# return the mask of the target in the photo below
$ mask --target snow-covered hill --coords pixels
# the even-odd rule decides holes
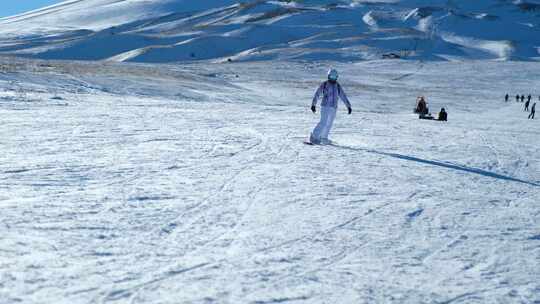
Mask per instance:
[[[143,1],[139,0],[75,0],[17,16],[0,19],[0,52],[47,59],[67,59],[151,62],[166,62],[210,59],[214,60],[321,59],[329,58],[346,61],[364,59],[378,59],[384,56],[433,60],[460,59],[502,59],[535,60],[539,59],[540,37],[540,4],[534,2],[493,0],[481,1],[446,1],[395,0],[391,1],[317,0],[295,1],[166,0]]]
[[[521,102],[503,102],[504,93],[530,95],[540,104],[539,63],[508,60],[538,60],[540,4],[521,1],[464,1],[376,0],[370,1],[74,0],[18,16],[0,19],[0,54],[0,82],[0,303],[250,303],[415,303],[540,303],[540,128],[537,120],[528,119]],[[350,116],[340,107],[330,145],[310,146],[302,144],[319,118],[308,109],[314,92],[332,65],[340,71],[340,80],[354,107]],[[427,96],[432,113],[444,106],[449,113],[449,122],[421,120],[411,112],[418,94]],[[382,60],[398,56],[409,60]],[[502,59],[457,61],[453,59]]]
[[[301,143],[318,119],[307,109],[314,89],[325,75],[327,64],[271,61],[223,64],[194,63],[175,66],[121,63],[29,61],[9,58],[0,60],[0,303],[412,303],[540,303],[540,128],[537,120],[528,120],[521,103],[503,101],[504,92],[526,94],[538,86],[540,71],[535,63],[477,61],[466,64],[449,62],[379,61],[336,64],[355,111],[349,116],[340,108],[331,146],[308,146]],[[419,120],[411,111],[416,95],[426,95],[432,109],[448,108],[449,122]]]

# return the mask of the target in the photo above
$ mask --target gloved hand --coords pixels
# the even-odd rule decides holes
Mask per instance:
[[[350,115],[352,112],[352,108],[350,107],[348,107],[348,114]]]
[[[314,113],[316,113],[316,106],[312,105],[311,107],[311,111]]]

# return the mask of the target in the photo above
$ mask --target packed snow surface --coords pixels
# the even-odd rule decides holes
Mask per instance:
[[[521,103],[503,101],[503,94],[527,94],[537,87],[540,71],[537,64],[504,62],[433,63],[388,61],[340,64],[277,61],[253,63],[158,65],[40,61],[0,58],[0,227],[0,303],[540,303],[540,128],[538,120],[528,120]],[[319,117],[309,112],[310,98],[331,64],[341,72],[341,81],[352,102],[354,111],[349,117],[341,107],[332,136],[333,145],[309,146],[302,144]],[[426,95],[433,113],[445,106],[450,115],[448,123],[420,120],[411,113],[417,95]]]
[[[159,62],[196,61],[212,59],[217,61],[232,60],[238,61],[308,59],[354,60],[375,59],[391,56],[419,60],[493,59],[506,60],[538,60],[540,44],[540,1],[486,0],[482,1],[460,0],[404,0],[382,1],[340,0],[308,0],[304,1],[268,0],[235,1],[229,0],[152,0],[73,0],[20,15],[0,19],[0,53],[45,59],[102,60],[154,63]]]

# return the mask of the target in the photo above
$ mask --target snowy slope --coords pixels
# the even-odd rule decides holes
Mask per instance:
[[[475,61],[467,64],[447,62],[373,61],[354,64],[334,64],[342,73],[342,83],[355,107],[350,117],[340,108],[333,135],[335,145],[310,147],[301,143],[318,118],[307,110],[311,95],[329,67],[327,63],[262,62],[254,63],[160,65],[77,62],[30,61],[0,58],[0,226],[0,298],[2,303],[496,303],[538,303],[540,299],[540,208],[537,200],[540,194],[540,128],[537,120],[528,120],[520,102],[503,103],[504,92],[526,94],[539,83],[540,71],[535,63]],[[432,109],[447,107],[450,121],[446,123],[419,120],[410,111],[418,94],[426,95]]]
[[[219,60],[319,59],[330,58],[346,61],[366,59],[380,59],[383,55],[393,53],[405,58],[439,60],[469,59],[538,60],[540,44],[540,5],[534,2],[493,0],[485,1],[429,1],[407,0],[383,1],[339,1],[321,0],[299,1],[209,1],[164,0],[154,1],[130,0],[85,0],[81,1],[69,1],[44,9],[17,16],[0,19],[0,52],[47,59],[111,60],[116,61],[155,62],[189,61],[210,59]]]
[[[146,19],[157,18],[172,13],[183,13],[207,9],[217,6],[229,5],[236,2],[229,0],[200,0],[196,1],[180,0],[161,0],[157,1],[135,0],[71,0],[16,16],[1,19],[3,27],[1,32],[5,33],[34,34],[41,32],[56,31],[75,29],[100,30]]]

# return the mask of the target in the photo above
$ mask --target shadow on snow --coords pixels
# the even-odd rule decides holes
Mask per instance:
[[[443,162],[431,160],[424,159],[412,156],[402,155],[403,154],[383,152],[375,150],[362,148],[358,148],[339,145],[330,145],[337,148],[339,148],[354,151],[358,151],[381,155],[395,158],[405,160],[412,161],[425,164],[461,171],[477,174],[484,176],[502,180],[517,182],[537,187],[540,187],[540,184],[511,177],[480,169],[471,167]]]

